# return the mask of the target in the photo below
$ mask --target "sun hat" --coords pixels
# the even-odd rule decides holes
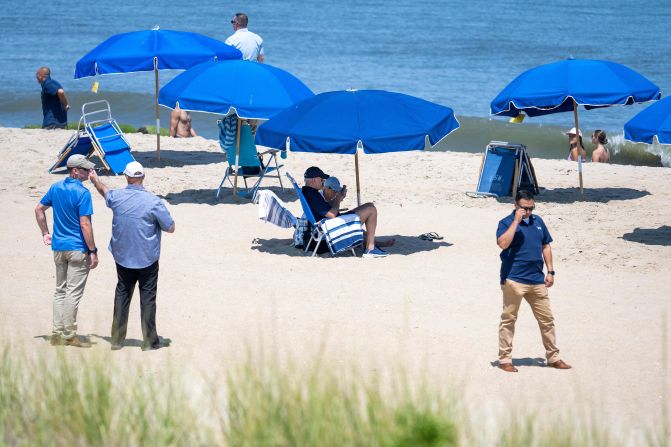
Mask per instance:
[[[325,188],[329,188],[335,191],[340,191],[341,187],[341,186],[339,181],[337,177],[331,176],[329,178],[325,180],[324,185]]]
[[[128,163],[123,173],[127,176],[133,178],[138,178],[144,176],[144,169],[142,165],[137,161],[133,161]]]
[[[571,134],[575,135],[576,133],[576,129],[577,128],[573,127],[572,128],[564,134],[568,135]],[[582,132],[583,131],[579,130],[579,136],[582,137]]]
[[[95,164],[88,160],[84,155],[80,154],[74,154],[68,158],[67,163],[67,168],[74,168],[93,169],[95,166]]]
[[[330,177],[329,175],[324,173],[320,168],[313,166],[311,167],[310,167],[305,171],[304,178],[316,178],[318,177],[323,179],[327,179]]]

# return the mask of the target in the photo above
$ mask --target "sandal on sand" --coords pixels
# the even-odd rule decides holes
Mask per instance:
[[[444,238],[435,232],[427,232],[429,233],[420,234],[422,235],[418,236],[420,239],[430,241],[437,240],[441,240]]]

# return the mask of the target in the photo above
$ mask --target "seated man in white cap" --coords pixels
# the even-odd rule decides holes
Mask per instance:
[[[346,196],[346,189],[341,187],[338,181],[331,181],[328,189],[338,188],[338,191],[329,200],[324,197],[332,194],[326,190],[324,196],[318,192],[325,189],[325,183],[331,177],[319,168],[313,166],[306,170],[304,176],[305,186],[301,189],[316,220],[319,221],[325,218],[333,218],[339,215],[356,213],[366,228],[366,246],[362,257],[385,257],[389,254],[379,248],[391,246],[395,243],[394,239],[383,241],[375,241],[375,235],[378,214],[375,205],[371,203],[365,203],[345,213],[340,213],[340,204]]]
[[[112,237],[109,247],[116,263],[118,282],[116,287],[113,320],[111,335],[111,350],[117,350],[123,347],[126,335],[130,302],[136,283],[139,283],[140,294],[142,331],[144,340],[142,350],[153,350],[163,346],[157,334],[155,318],[156,312],[156,299],[159,265],[161,235],[162,231],[173,233],[175,229],[175,223],[161,199],[145,189],[143,183],[145,176],[143,166],[138,162],[134,161],[127,164],[124,174],[128,184],[126,188],[118,189],[109,189],[98,177],[94,170],[90,172],[89,178],[101,195],[105,198],[106,205],[113,210]]]

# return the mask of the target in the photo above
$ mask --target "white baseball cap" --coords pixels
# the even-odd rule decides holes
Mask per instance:
[[[142,165],[137,161],[133,161],[128,163],[123,173],[127,176],[133,178],[138,178],[144,176],[144,169]]]
[[[577,128],[573,127],[568,131],[567,130],[566,135],[572,134],[575,135],[576,133],[576,129]],[[583,131],[579,130],[579,136],[582,137],[582,132]]]
[[[330,176],[329,178],[325,180],[324,185],[324,187],[327,187],[334,190],[335,191],[340,191],[341,188],[339,180],[335,177],[334,176]]]

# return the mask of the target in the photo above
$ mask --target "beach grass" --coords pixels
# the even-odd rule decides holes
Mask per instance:
[[[50,446],[73,445],[102,446],[134,445],[171,446],[225,445],[236,446],[447,446],[470,445],[529,446],[611,446],[624,445],[609,430],[594,423],[594,419],[573,415],[555,418],[540,417],[535,413],[512,409],[510,419],[503,421],[493,433],[483,428],[487,425],[464,406],[457,391],[430,385],[429,381],[420,377],[411,378],[402,372],[391,374],[386,379],[331,365],[318,358],[311,362],[294,363],[250,357],[227,367],[224,372],[204,378],[168,367],[152,372],[116,364],[114,359],[97,353],[80,356],[59,347],[48,359],[31,357],[6,347],[0,353],[0,446]],[[650,445],[669,445],[665,428],[653,429],[645,441]]]

